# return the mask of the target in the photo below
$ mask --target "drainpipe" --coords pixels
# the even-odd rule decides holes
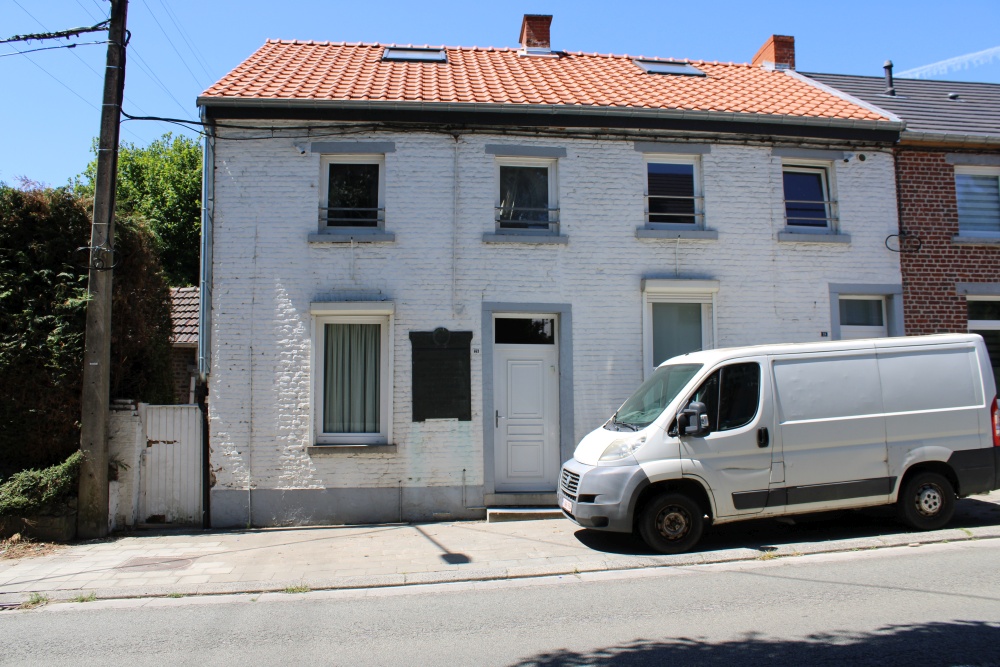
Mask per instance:
[[[202,192],[201,238],[200,298],[198,353],[198,366],[199,380],[203,383],[207,383],[210,367],[211,305],[214,198],[214,143],[215,131],[213,126],[206,124],[203,157]],[[207,118],[205,107],[200,107],[200,117],[204,123]]]
[[[196,388],[197,403],[201,413],[202,438],[201,445],[202,489],[202,528],[209,528],[211,524],[210,499],[210,487],[211,479],[210,440],[208,410],[208,378],[210,371],[211,290],[212,278],[212,226],[214,207],[214,127],[206,125],[203,155],[202,182],[201,247],[198,355],[198,382]],[[206,122],[206,110],[200,107],[201,121]]]

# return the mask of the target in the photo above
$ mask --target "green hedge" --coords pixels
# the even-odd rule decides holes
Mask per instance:
[[[76,494],[79,469],[83,459],[83,453],[77,450],[63,462],[54,466],[39,470],[27,470],[16,473],[0,485],[0,517],[29,516],[39,514],[52,509]]]
[[[87,252],[78,250],[90,244],[90,202],[63,188],[13,188],[0,183],[0,478],[20,470],[48,467],[65,460],[78,446],[87,292]],[[113,276],[111,397],[167,403],[172,402],[169,337],[171,328],[169,294],[155,249],[155,240],[144,223],[120,218],[114,231],[118,263]]]

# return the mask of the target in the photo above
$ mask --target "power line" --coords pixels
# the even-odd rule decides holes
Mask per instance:
[[[79,6],[83,9],[85,13],[87,13],[90,18],[94,20],[98,20],[98,18],[93,16],[88,8],[79,0],[75,0]],[[100,14],[97,16],[101,16],[104,14]]]
[[[173,50],[177,55],[179,59],[199,87],[206,88],[203,84],[197,77],[171,39],[156,16],[152,11],[148,3],[142,0],[143,4],[166,39]]]
[[[22,51],[17,51],[14,53],[0,54],[0,57],[9,57],[15,55],[22,55],[35,52],[59,49],[71,49],[80,46],[105,44],[109,42],[105,41],[98,41],[78,43],[72,44],[38,48]]]
[[[50,29],[16,0],[12,0],[19,8],[40,26],[51,34],[58,34],[56,33],[51,33]],[[71,52],[76,58],[96,76],[103,81],[103,76],[86,61],[75,52]],[[0,57],[5,57],[14,55],[30,53],[35,51],[48,50],[44,48],[27,51],[20,51],[13,47],[17,53],[5,54]],[[92,18],[92,16],[85,6],[81,4],[79,0],[77,0],[77,4]],[[58,47],[48,47],[49,49],[60,48],[74,48],[76,44],[71,45],[65,45]],[[130,104],[144,113],[140,106],[136,104],[129,99]],[[97,25],[105,25],[109,23],[110,19],[106,19]],[[134,132],[129,131],[130,134],[141,141],[142,139],[137,136]],[[63,83],[63,85],[83,99],[81,96],[70,89],[69,86]],[[91,42],[94,44],[107,43],[106,40],[102,42]],[[32,62],[38,67],[37,63]]]
[[[160,3],[168,17],[174,25],[194,57],[195,60],[211,82],[213,76],[208,70],[208,64],[195,43],[189,39],[184,29],[176,18],[168,3],[164,0],[160,0]]]
[[[188,108],[183,105],[173,94],[171,90],[167,87],[151,69],[136,49],[135,45],[130,45],[129,52],[138,60],[135,64],[151,78],[183,111],[188,112]]]

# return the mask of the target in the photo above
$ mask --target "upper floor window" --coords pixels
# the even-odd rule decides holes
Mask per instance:
[[[384,170],[384,157],[380,155],[331,155],[322,157],[320,216],[320,227],[328,229],[359,228],[377,229],[384,226]]]
[[[1000,236],[1000,167],[956,167],[955,172],[959,225],[959,234],[974,236]]]
[[[517,230],[529,232],[557,233],[558,229],[559,211],[556,190],[556,160],[528,158],[497,158],[499,190],[495,217],[498,232]]]
[[[836,220],[836,203],[831,195],[830,170],[825,166],[795,165],[785,164],[783,168],[783,184],[787,227],[800,231],[834,232]]]
[[[698,157],[647,157],[646,162],[647,181],[646,205],[646,220],[648,228],[660,228],[678,225],[689,226],[700,226],[703,219],[701,188]]]

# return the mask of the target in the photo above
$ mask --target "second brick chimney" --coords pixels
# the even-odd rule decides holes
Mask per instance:
[[[752,65],[776,69],[795,69],[795,45],[793,36],[772,35],[757,52],[753,58]]]
[[[549,53],[551,49],[550,30],[552,15],[538,15],[524,14],[519,41],[523,51],[534,53]]]

